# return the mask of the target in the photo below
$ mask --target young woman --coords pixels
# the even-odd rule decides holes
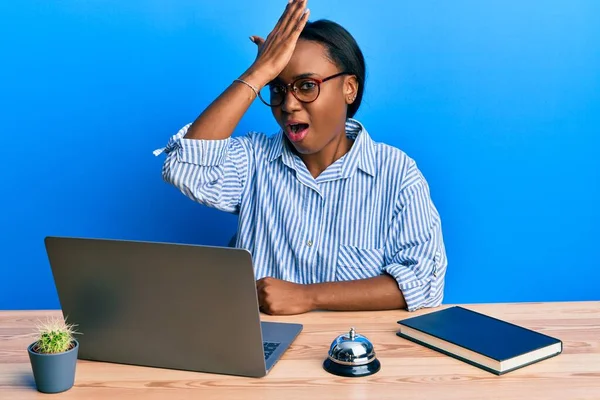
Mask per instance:
[[[360,49],[352,36],[338,24],[324,20],[309,23],[305,0],[290,0],[276,25],[266,39],[250,37],[259,49],[253,64],[237,79],[192,123],[185,126],[170,139],[164,151],[167,155],[162,171],[164,179],[194,201],[228,212],[240,214],[236,245],[252,252],[261,311],[271,314],[297,314],[315,309],[350,310],[416,309],[440,305],[443,297],[446,257],[439,215],[430,198],[428,184],[412,159],[398,149],[372,140],[363,125],[353,118],[360,105],[365,85],[365,62]],[[241,137],[230,137],[246,110],[257,99],[269,106],[282,131],[272,137],[253,132]]]

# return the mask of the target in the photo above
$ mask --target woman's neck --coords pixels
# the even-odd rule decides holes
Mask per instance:
[[[299,154],[299,156],[305,164],[311,174],[315,179],[333,163],[349,152],[355,140],[348,138],[344,132],[342,135],[337,136],[320,151],[314,154]]]

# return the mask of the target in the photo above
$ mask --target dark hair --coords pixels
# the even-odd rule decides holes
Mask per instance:
[[[329,57],[338,67],[347,72],[356,76],[358,83],[358,92],[355,101],[348,106],[347,117],[352,118],[357,111],[361,103],[364,91],[365,83],[366,68],[363,54],[354,38],[347,30],[337,23],[328,20],[323,19],[312,22],[308,21],[300,35],[301,39],[317,42],[323,45],[327,50]]]

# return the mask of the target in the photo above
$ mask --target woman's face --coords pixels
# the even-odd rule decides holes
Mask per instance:
[[[345,126],[347,106],[353,102],[357,93],[358,85],[355,77],[351,75],[342,75],[320,84],[320,93],[317,99],[310,103],[304,103],[298,100],[289,90],[284,96],[284,102],[280,106],[272,107],[273,115],[291,143],[300,154],[314,154],[320,152],[329,145],[336,146],[337,141],[345,132]],[[324,79],[343,71],[327,57],[327,52],[324,46],[316,42],[301,39],[297,43],[295,50],[290,61],[286,67],[272,83],[279,84],[289,84],[302,76],[318,79]]]

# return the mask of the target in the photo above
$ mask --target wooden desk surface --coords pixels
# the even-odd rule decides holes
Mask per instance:
[[[473,309],[561,339],[564,346],[562,354],[501,376],[494,375],[396,336],[397,320],[433,311],[429,309],[410,314],[404,311],[364,312],[319,312],[287,317],[264,316],[264,320],[304,323],[304,330],[266,378],[250,378],[84,361],[78,361],[74,388],[54,397],[63,399],[232,399],[312,399],[458,399],[462,400],[491,398],[512,399],[600,399],[600,302],[572,302],[563,303],[484,304],[464,305]],[[0,399],[29,399],[49,397],[36,391],[26,350],[32,339],[29,335],[36,319],[51,315],[61,316],[59,311],[0,311]],[[321,366],[330,344],[336,336],[347,331],[352,325],[373,342],[383,368],[372,376],[360,378],[344,378],[328,374]]]

